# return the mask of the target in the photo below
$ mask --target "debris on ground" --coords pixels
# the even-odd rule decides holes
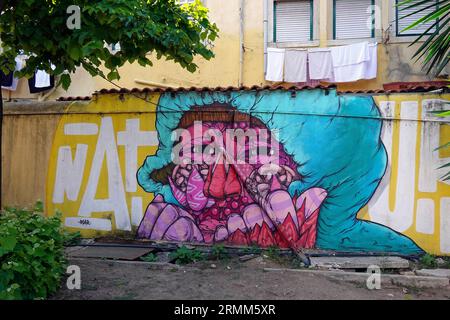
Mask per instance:
[[[290,251],[271,247],[267,248],[212,246],[155,242],[123,242],[115,243],[110,240],[98,243],[92,239],[81,241],[77,246],[69,247],[65,250],[69,258],[93,258],[129,262],[138,261],[148,264],[150,269],[155,270],[164,269],[176,271],[181,269],[169,267],[182,264],[197,267],[201,270],[208,270],[220,268],[235,272],[244,267],[249,268],[255,268],[266,271],[301,272],[324,275],[334,280],[362,284],[366,284],[368,268],[376,266],[382,275],[384,285],[401,286],[404,294],[410,293],[408,287],[427,288],[438,288],[449,287],[450,269],[435,269],[423,268],[424,264],[433,266],[442,265],[448,266],[447,259],[436,258],[430,255],[410,260],[403,257],[389,255],[385,256],[370,254],[366,256],[362,255],[349,255],[313,250],[309,252],[310,265],[308,266]]]

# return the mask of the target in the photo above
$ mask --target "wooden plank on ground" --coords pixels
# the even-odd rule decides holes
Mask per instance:
[[[366,269],[370,266],[374,265],[379,267],[382,269],[405,269],[409,268],[409,261],[400,257],[390,256],[370,256],[366,257],[311,257],[311,266],[315,267],[324,268],[349,269]]]
[[[69,253],[69,257],[96,258],[116,259],[121,260],[135,260],[142,256],[143,256],[155,250],[151,248],[143,248],[123,247],[103,246],[97,247],[93,246],[89,246]]]

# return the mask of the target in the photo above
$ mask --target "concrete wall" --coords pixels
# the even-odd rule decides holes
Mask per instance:
[[[187,92],[140,95],[99,95],[89,102],[30,104],[10,103],[6,105],[2,141],[2,204],[25,206],[44,199],[47,215],[62,211],[66,227],[81,231],[85,237],[120,232],[130,232],[140,238],[213,243],[223,241],[233,244],[250,244],[287,246],[291,242],[299,246],[354,251],[384,251],[410,253],[425,251],[436,254],[450,254],[450,185],[440,179],[445,171],[435,169],[450,160],[450,150],[433,150],[450,139],[450,127],[447,121],[430,116],[429,111],[441,109],[450,96],[431,94],[399,94],[386,96],[338,95],[335,90],[287,91]],[[261,164],[221,166],[198,164],[196,173],[191,167],[183,171],[173,163],[171,152],[178,144],[170,138],[176,128],[182,127],[195,136],[195,122],[202,120],[205,128],[222,130],[238,126],[246,132],[257,127],[258,138],[267,128],[271,148],[280,152],[279,165],[267,183],[257,170]],[[280,233],[288,234],[287,241]]]
[[[210,19],[217,24],[220,30],[219,38],[215,43],[214,50],[216,57],[209,62],[199,58],[195,60],[200,68],[196,73],[192,74],[182,69],[171,61],[156,60],[154,66],[150,68],[143,68],[136,63],[132,65],[125,65],[121,70],[121,80],[117,83],[123,87],[128,88],[152,86],[196,87],[237,86],[242,83],[247,86],[269,84],[264,79],[263,23],[263,0],[244,0],[244,35],[243,39],[244,55],[242,70],[242,79],[240,79],[240,31],[239,12],[240,0],[227,0],[225,6],[223,0],[203,0],[204,4],[210,9]],[[378,77],[373,80],[364,80],[351,83],[339,84],[339,89],[380,89],[384,83],[399,81],[420,81],[431,80],[421,69],[421,64],[410,61],[416,47],[408,47],[415,37],[395,37],[395,13],[393,9],[393,0],[376,0],[380,15],[376,17],[377,21],[376,40],[379,44],[379,64]],[[368,39],[342,40],[332,40],[332,0],[314,0],[314,40],[303,43],[272,43],[273,0],[269,0],[269,46],[298,47],[324,47],[347,44]],[[103,88],[113,88],[111,84],[98,77],[93,79],[84,71],[80,70],[76,73],[72,86],[67,93],[60,89],[50,94],[50,99],[60,96],[84,96]],[[4,97],[19,98],[37,98],[37,95],[28,95],[28,87],[25,81],[21,81],[18,91],[10,94],[4,92]]]

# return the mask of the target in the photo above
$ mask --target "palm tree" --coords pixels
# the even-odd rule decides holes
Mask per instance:
[[[430,23],[430,26],[409,45],[411,46],[422,40],[423,42],[413,56],[417,61],[423,58],[423,67],[427,69],[426,73],[436,76],[446,67],[450,59],[450,0],[433,1],[427,0],[404,0],[398,4],[400,11],[411,9],[415,7],[425,5],[425,6],[401,17],[400,19],[415,15],[424,10],[433,9],[430,13],[418,19],[402,31],[406,31],[414,28],[420,25]],[[450,109],[442,112],[438,112],[437,115],[443,117],[450,116]],[[444,181],[450,180],[450,172],[447,172],[441,179]],[[445,148],[450,148],[450,141],[435,150]],[[450,167],[450,162],[438,168],[438,169]]]
[[[411,46],[422,40],[424,41],[412,57],[418,60],[424,57],[423,64],[427,69],[427,74],[431,73],[436,76],[445,68],[450,59],[449,53],[450,45],[450,0],[404,0],[396,5],[400,7],[399,12],[419,7],[421,8],[400,17],[400,19],[416,15],[424,10],[432,9],[431,12],[420,18],[401,32],[413,29],[420,25],[427,24],[431,25],[409,45]]]

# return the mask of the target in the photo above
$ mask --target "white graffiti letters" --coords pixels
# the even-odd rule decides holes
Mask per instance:
[[[111,219],[92,217],[92,213],[113,213],[116,229],[130,231],[132,225],[138,225],[143,214],[142,199],[138,197],[131,197],[129,210],[127,202],[127,192],[137,192],[136,173],[137,169],[138,147],[153,146],[158,144],[156,131],[140,131],[140,119],[126,119],[126,130],[117,133],[117,144],[112,117],[103,117],[99,128],[95,123],[71,123],[64,126],[64,134],[68,136],[90,136],[99,135],[95,150],[88,150],[88,144],[77,144],[74,156],[72,146],[60,146],[58,156],[54,191],[52,199],[54,203],[64,203],[66,197],[70,201],[78,201],[82,190],[82,184],[89,157],[89,151],[94,152],[90,171],[86,174],[88,178],[84,192],[81,196],[81,202],[78,212],[78,217],[67,218],[65,222],[66,226],[78,228],[108,231],[112,230]],[[105,165],[107,170],[107,196],[100,199],[97,195],[101,178],[101,171]],[[122,174],[120,152],[124,152],[125,175]],[[121,151],[119,147],[125,147]]]

